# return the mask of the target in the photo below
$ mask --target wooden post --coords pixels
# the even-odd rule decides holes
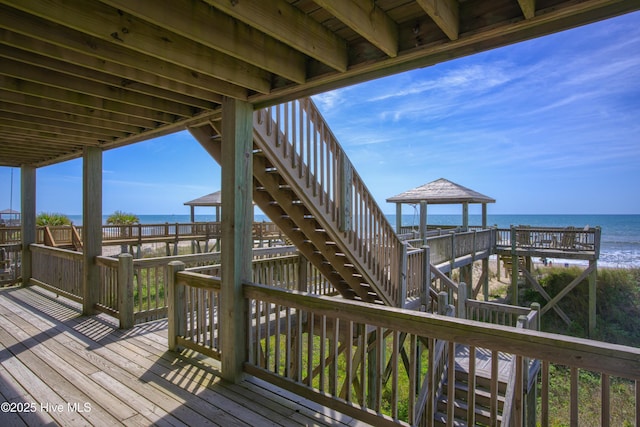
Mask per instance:
[[[448,293],[444,291],[440,291],[438,295],[438,314],[442,315],[446,314],[448,303]]]
[[[458,286],[457,302],[456,313],[456,317],[460,319],[466,319],[466,301],[468,298],[468,291],[466,282],[461,282]]]
[[[36,242],[36,169],[31,166],[21,166],[21,213],[22,259],[21,269],[22,285],[29,285],[32,277],[32,254],[30,249],[30,245]]]
[[[430,257],[430,247],[426,245],[423,249],[423,255],[424,259],[423,268],[423,280],[421,294],[421,307],[423,311],[429,311],[430,303],[430,292],[431,280]]]
[[[308,292],[308,268],[307,264],[308,264],[307,260],[303,254],[298,251],[298,283],[297,290],[305,292]]]
[[[98,147],[84,147],[83,154],[83,273],[83,315],[91,315],[96,313],[95,305],[98,301],[99,297],[100,270],[96,262],[96,257],[102,254],[102,150]]]
[[[518,258],[516,252],[516,230],[514,226],[511,226],[511,260],[512,262],[511,281],[512,305],[518,306],[518,296]]]
[[[469,223],[469,206],[468,202],[464,202],[462,206],[462,221],[463,219],[462,227],[464,232],[468,231]]]
[[[421,201],[420,204],[420,238],[424,240],[426,238],[427,228],[427,205],[426,201]]]
[[[345,153],[341,150],[339,158],[339,180],[338,184],[340,204],[339,213],[339,228],[341,232],[352,231],[352,217],[353,195],[353,188],[352,184],[353,180],[353,168]]]
[[[402,221],[402,204],[403,203],[400,202],[396,203],[396,233],[399,234],[401,233]]]
[[[243,281],[251,281],[252,239],[252,195],[253,159],[252,155],[253,143],[253,110],[250,103],[225,97],[223,101],[222,116],[222,155],[225,161],[222,166],[222,191],[221,198],[225,207],[222,211],[222,268],[223,272],[221,291],[221,323],[225,325],[221,332],[222,378],[237,384],[243,379],[243,366],[247,353],[246,342],[247,304],[242,293]]]
[[[401,242],[400,251],[399,263],[398,270],[398,302],[397,306],[400,308],[404,308],[406,302],[407,296],[407,270],[408,266],[407,251],[407,242]]]
[[[134,273],[133,264],[133,256],[129,254],[120,254],[118,257],[118,275],[117,279],[118,285],[118,299],[119,321],[119,327],[122,329],[128,329],[134,326],[133,284]]]
[[[594,336],[596,327],[596,315],[597,273],[597,260],[590,260],[589,263],[592,270],[589,275],[589,303],[588,301],[589,309],[589,320],[588,329],[589,337],[591,338]]]
[[[176,279],[176,273],[185,269],[185,264],[180,261],[173,261],[168,264],[168,281],[167,285],[168,299],[168,348],[173,351],[177,351],[177,341],[176,337],[185,335],[186,330],[185,305],[185,289],[184,285],[179,285]]]

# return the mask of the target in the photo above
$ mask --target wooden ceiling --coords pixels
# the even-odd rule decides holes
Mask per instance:
[[[169,0],[0,0],[0,166],[32,165],[38,167],[82,156],[83,146],[117,147],[177,131],[220,117],[220,103],[224,96],[250,101],[256,108],[425,66],[619,15],[640,9],[640,0]]]

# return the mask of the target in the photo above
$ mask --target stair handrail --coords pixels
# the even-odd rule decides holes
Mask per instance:
[[[407,276],[407,271],[398,271],[403,252],[403,244],[356,170],[316,106],[309,97],[266,108],[258,113],[258,122],[265,125],[270,137],[277,131],[277,146],[279,158],[290,164],[292,169],[296,169],[297,178],[305,184],[308,194],[318,198],[320,207],[327,220],[338,224],[339,230],[336,235],[358,259],[364,273],[384,301],[391,306],[402,306],[405,301],[399,301],[402,282]]]

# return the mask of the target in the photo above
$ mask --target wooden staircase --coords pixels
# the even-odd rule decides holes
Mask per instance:
[[[330,282],[343,297],[367,302],[396,306],[404,306],[403,282],[406,275],[402,255],[407,247],[397,236],[364,184],[357,175],[344,152],[310,99],[303,99],[256,112],[254,116],[253,201],[283,232],[300,251]],[[191,133],[216,160],[221,164],[221,142],[216,122],[190,129]]]

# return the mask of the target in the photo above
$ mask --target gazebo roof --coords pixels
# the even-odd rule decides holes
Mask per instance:
[[[221,191],[216,191],[218,192],[211,193],[201,197],[184,203],[184,205],[193,206],[222,206],[221,199]]]
[[[418,187],[399,194],[385,200],[389,203],[416,203],[425,202],[428,204],[447,204],[470,203],[495,203],[495,199],[489,197],[468,188],[452,182],[443,178],[441,178]]]
[[[0,210],[0,215],[15,215],[20,214],[20,212],[12,209],[3,209],[5,210]]]

